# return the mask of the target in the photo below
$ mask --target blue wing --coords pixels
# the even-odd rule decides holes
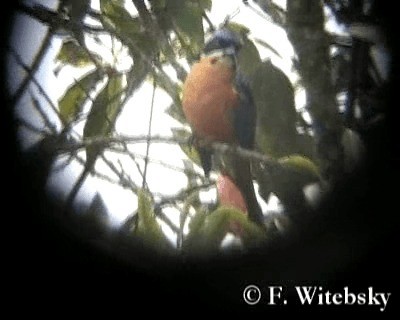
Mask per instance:
[[[234,123],[235,133],[239,142],[240,146],[247,149],[253,149],[255,141],[256,117],[256,109],[248,80],[239,72],[237,72],[235,83],[236,90],[238,91],[240,99],[239,106],[234,113]]]

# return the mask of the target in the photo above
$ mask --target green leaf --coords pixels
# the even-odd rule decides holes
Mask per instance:
[[[196,249],[197,251],[202,238],[203,238],[202,231],[207,215],[206,211],[201,210],[197,210],[194,216],[190,219],[189,226],[189,230],[188,234],[184,237],[182,245],[182,250],[186,253],[196,253]]]
[[[284,73],[269,61],[266,61],[258,66],[257,70],[253,74],[251,78],[251,87],[255,104],[257,108],[257,129],[256,136],[257,144],[263,152],[274,157],[279,157],[297,153],[303,154],[302,148],[299,144],[299,135],[296,128],[297,120],[297,112],[295,107],[294,90],[290,81]]]
[[[226,26],[229,30],[233,31],[241,35],[242,36],[246,36],[250,33],[250,29],[247,27],[245,25],[233,22],[229,22]]]
[[[237,209],[225,207],[220,207],[211,213],[207,214],[201,211],[196,214],[189,225],[189,233],[186,238],[184,249],[190,253],[203,254],[207,255],[217,253],[226,234],[229,230],[230,224],[233,222],[240,226],[243,231],[242,239],[245,246],[250,247],[263,243],[266,239],[267,235],[262,229],[252,222],[248,220],[247,216]]]
[[[204,10],[210,11],[212,8],[212,0],[198,0],[199,6]]]
[[[255,72],[256,72],[260,66],[262,62],[260,55],[257,48],[253,42],[248,37],[250,30],[245,26],[241,24],[230,22],[227,26],[228,29],[234,32],[238,35],[242,42],[242,46],[239,52],[238,59],[238,64],[241,72],[249,78],[251,78]]]
[[[320,171],[313,161],[302,155],[294,154],[280,158],[277,162],[281,165],[272,170],[259,171],[257,174],[257,181],[259,185],[259,193],[265,199],[267,199],[272,191],[277,196],[287,210],[296,210],[296,212],[306,210],[308,206],[305,198],[303,189],[306,185],[320,181]]]
[[[245,246],[253,246],[262,242],[266,239],[266,235],[264,231],[258,226],[254,223],[249,220],[247,216],[243,214],[243,212],[239,210],[234,208],[221,206],[209,215],[209,218],[205,225],[206,236],[212,241],[219,241],[219,245],[220,244],[229,228],[231,222],[233,222],[241,227],[243,231],[242,239]],[[221,231],[225,231],[225,233],[221,237]]]
[[[167,1],[165,0],[149,0],[149,3],[150,1],[152,11],[156,11],[165,9],[167,5]]]
[[[282,59],[282,57],[279,53],[273,46],[261,39],[257,39],[259,38],[255,39],[255,42],[267,49],[271,51],[273,53],[278,57]]]
[[[181,90],[181,88],[174,82],[169,78],[167,74],[159,72],[154,74],[153,75],[157,85],[163,89],[172,99],[174,103],[180,106],[181,104],[180,97],[179,97]]]
[[[122,82],[122,75],[110,76],[110,77],[105,87],[103,88],[94,101],[83,130],[84,138],[103,137],[109,136],[114,128],[114,125],[118,115],[121,110]],[[89,146],[86,148],[87,158],[87,163],[94,162],[101,150],[101,148],[97,146]]]
[[[289,156],[283,157],[278,160],[282,165],[290,169],[300,175],[304,177],[306,181],[304,183],[308,183],[320,180],[320,172],[316,164],[311,160],[304,156],[300,155],[291,155]]]
[[[104,20],[110,25],[115,28],[118,33],[123,33],[132,35],[140,32],[140,20],[136,17],[132,17],[129,12],[125,8],[123,1],[117,1],[101,0],[101,11],[104,17]]]
[[[143,27],[139,17],[132,17],[129,12],[125,9],[124,2],[119,0],[117,1],[101,0],[101,11],[104,17],[103,22],[105,25],[106,29],[111,29],[113,33],[117,35],[123,43],[125,43],[135,55],[141,54],[149,57],[153,56],[155,52],[157,52],[158,43],[151,38]]]
[[[60,98],[58,102],[60,114],[64,121],[68,122],[76,118],[76,117],[81,110],[83,105],[87,99],[90,92],[95,86],[99,79],[99,74],[96,68],[82,77],[66,90],[65,94]]]
[[[173,103],[166,109],[166,113],[174,119],[183,124],[186,123],[187,123],[187,121],[184,114],[181,106],[174,103]]]
[[[82,67],[87,66],[93,64],[93,62],[91,58],[88,54],[86,50],[81,47],[75,40],[69,40],[64,41],[55,59],[62,63],[71,65],[77,67]],[[93,53],[92,57],[95,57],[99,62],[101,59],[99,56]]]
[[[204,33],[202,21],[202,14],[204,10],[202,8],[196,1],[178,1],[168,1],[168,11],[173,19],[180,33],[185,36],[185,39],[189,41],[193,47],[194,51],[198,51],[202,47],[204,43]]]
[[[139,88],[142,83],[146,80],[146,78],[151,70],[151,66],[147,63],[139,56],[134,55],[133,57],[134,61],[133,67],[132,67],[127,76],[128,87],[130,91],[129,90],[129,94],[132,94],[135,90]]]
[[[168,240],[162,231],[160,226],[156,219],[154,212],[152,203],[149,196],[141,189],[138,193],[138,212],[137,210],[138,217],[137,228],[134,234],[145,242],[144,243],[153,248],[157,250],[167,250],[172,248]]]
[[[254,43],[247,38],[243,40],[243,46],[239,52],[238,59],[238,65],[242,73],[249,78],[251,78],[255,72],[256,73],[262,62],[259,52]]]
[[[125,12],[130,16],[128,12],[125,9],[124,2],[126,1],[122,0],[111,0],[113,1],[107,0],[100,0],[100,9],[103,14],[107,16],[110,15],[114,15],[117,13],[122,14],[120,13]]]

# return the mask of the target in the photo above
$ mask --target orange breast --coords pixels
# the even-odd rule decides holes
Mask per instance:
[[[218,61],[218,58],[209,58],[202,58],[198,63],[194,64],[183,86],[183,98],[182,103],[185,116],[197,136],[207,138],[213,140],[227,142],[231,142],[235,140],[234,131],[232,121],[232,110],[238,106],[238,95],[232,85],[233,74],[229,66]]]

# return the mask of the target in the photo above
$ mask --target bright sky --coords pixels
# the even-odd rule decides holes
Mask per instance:
[[[241,0],[224,1],[220,0],[214,0],[212,10],[209,16],[214,25],[222,23],[226,16],[233,13],[240,7],[240,11],[231,21],[243,24],[251,30],[251,36],[265,41],[275,48],[281,55],[283,59],[274,56],[264,47],[258,46],[260,54],[263,59],[270,57],[275,64],[288,74],[292,81],[297,78],[291,71],[291,59],[293,51],[284,31],[242,4]],[[78,197],[92,198],[96,192],[100,193],[112,215],[113,222],[118,225],[129,215],[133,213],[137,204],[132,192],[90,176],[80,193]],[[146,82],[131,98],[120,116],[116,125],[117,132],[127,135],[140,135],[147,134],[152,94],[152,84]],[[43,67],[39,69],[36,77],[42,80],[44,88],[55,103],[70,84],[82,74],[86,71],[69,68],[65,68],[56,76],[54,72],[54,59],[61,44],[61,37],[53,41],[52,48],[45,59]],[[186,175],[157,164],[151,164],[148,169],[148,174],[147,178],[150,189],[153,193],[172,195],[186,186],[187,180]],[[169,96],[161,90],[156,90],[152,130],[152,135],[172,136],[171,128],[181,126],[181,124],[172,119],[163,112],[172,103]],[[37,48],[39,44],[38,36],[44,29],[37,22],[28,29],[25,24],[14,31],[18,36],[11,42],[28,64],[32,56],[32,51],[26,48]],[[185,156],[178,146],[158,144],[150,146],[150,158],[157,159],[174,166],[183,168],[183,160]],[[49,182],[49,187],[69,191],[83,167],[74,162],[67,170],[60,171],[52,176]],[[134,180],[141,186],[141,179],[135,167],[127,158],[119,155],[118,157],[125,172],[129,172]],[[25,103],[18,107],[20,114],[26,119],[36,122],[37,116],[29,103],[29,99],[24,99]],[[13,72],[8,73],[12,76],[10,83],[11,91],[18,87],[20,75]],[[135,153],[144,155],[146,145],[135,145],[130,150]],[[203,200],[215,198],[215,189],[207,193],[203,193]],[[99,160],[96,168],[105,172],[110,171]],[[54,1],[48,0],[39,2],[44,5],[54,6]],[[277,203],[275,198],[268,208],[277,209]],[[171,212],[172,221],[178,221],[178,215]],[[285,8],[286,0],[274,1]],[[29,136],[23,135],[23,143],[30,141]],[[126,57],[124,65],[131,63],[130,58]],[[76,128],[79,133],[83,127],[83,123],[81,127]],[[305,97],[298,95],[299,102]],[[262,203],[265,212],[267,207]],[[108,154],[112,159],[116,156]]]

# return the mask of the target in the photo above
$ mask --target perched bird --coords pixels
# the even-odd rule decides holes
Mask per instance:
[[[242,45],[239,37],[233,31],[223,28],[214,32],[211,38],[206,42],[202,56],[198,62],[193,65],[184,83],[182,103],[184,114],[192,129],[196,148],[197,148],[205,175],[208,176],[212,168],[212,152],[207,148],[196,143],[196,138],[229,143],[251,150],[254,146],[256,123],[256,110],[248,83],[241,73],[237,64],[237,55]],[[245,198],[249,219],[263,226],[263,215],[257,200],[252,179],[249,160],[238,157],[224,159],[225,171],[232,177]]]

